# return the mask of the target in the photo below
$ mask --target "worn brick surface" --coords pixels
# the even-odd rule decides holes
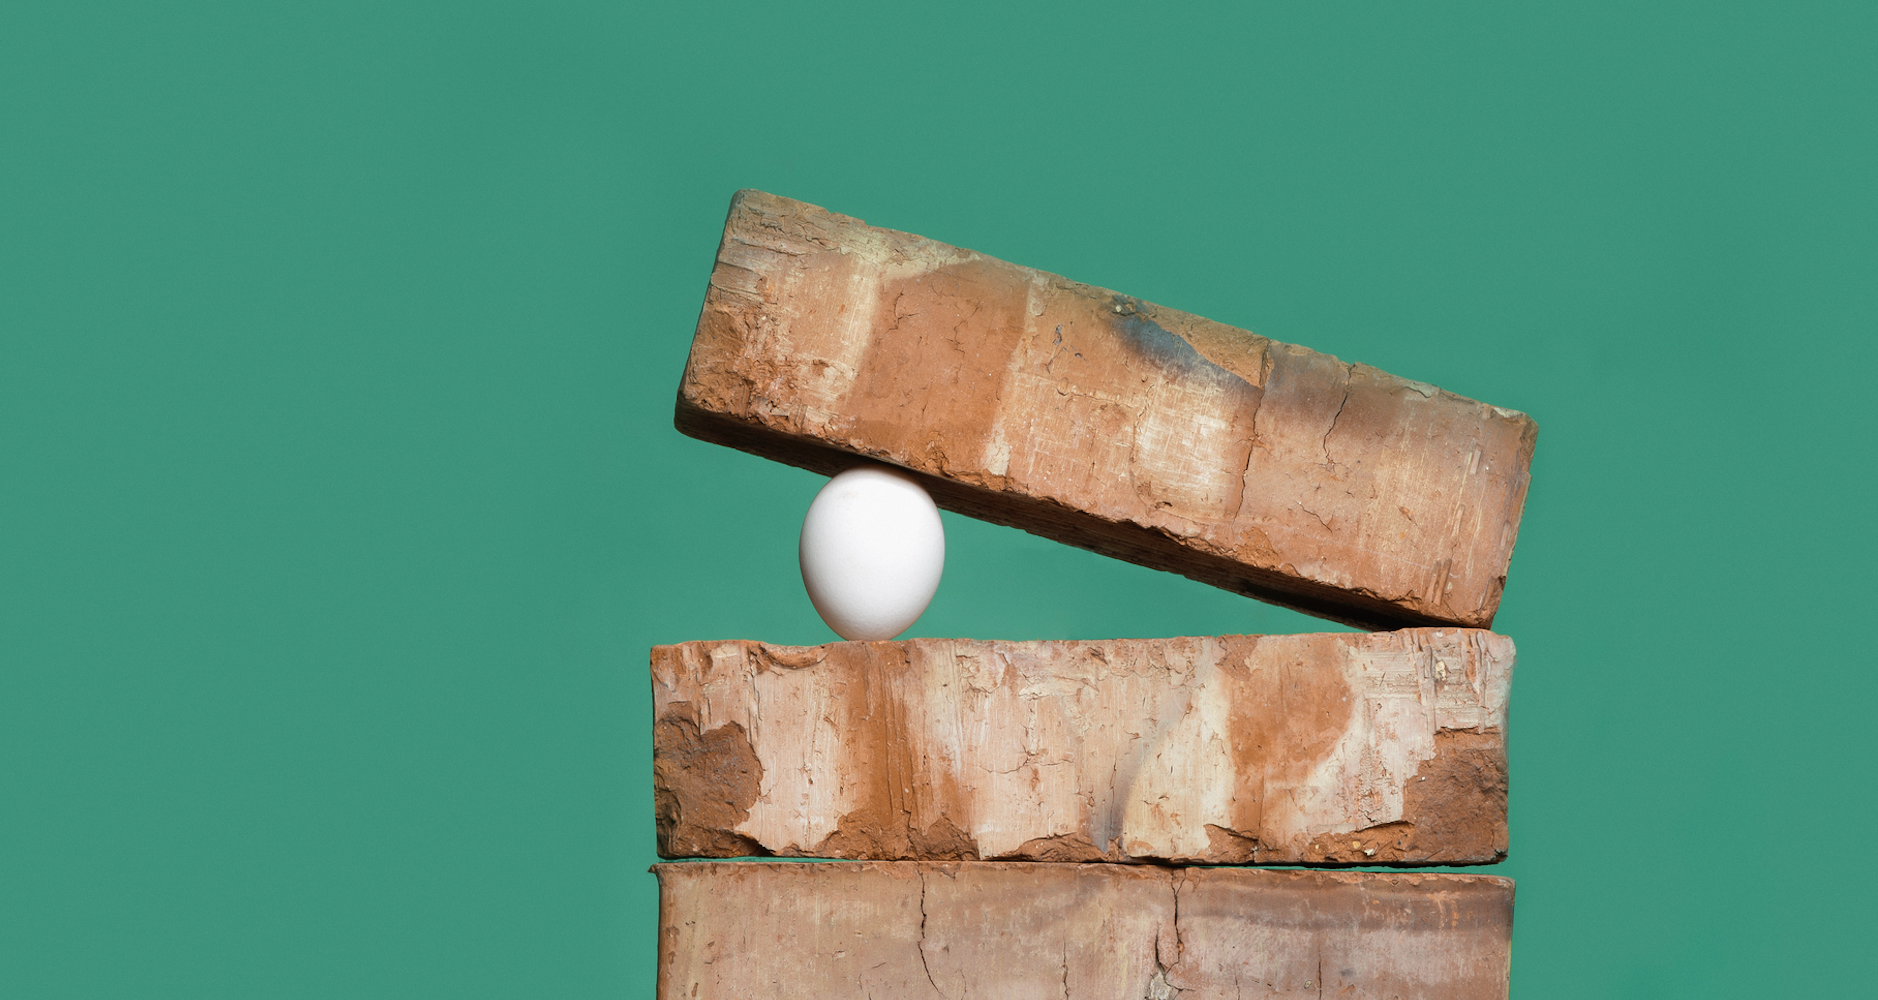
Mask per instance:
[[[703,862],[655,865],[661,887],[659,1000],[723,1000],[727,998],[1060,998],[1226,1000],[1250,997],[1502,1000],[1507,996],[1513,883],[1498,877],[1423,873],[1361,873],[980,862],[821,863]]]
[[[759,192],[745,191],[734,200],[679,394],[676,424],[688,434],[830,474],[863,459],[877,459],[920,473],[941,506],[1365,628],[1429,624],[1490,625],[1499,602],[1526,493],[1536,425],[1521,414],[1133,298]]]
[[[1456,865],[1498,861],[1507,850],[1505,727],[1514,645],[1492,632],[1445,628],[1391,632],[1128,640],[999,642],[931,639],[783,648],[749,641],[687,643],[653,649],[656,806],[663,857],[791,856],[881,859],[1003,858],[1048,861],[1174,861],[1207,863]]]

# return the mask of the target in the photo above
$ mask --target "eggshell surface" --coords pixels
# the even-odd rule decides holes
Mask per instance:
[[[909,475],[886,467],[870,466],[847,470],[833,477],[810,504],[800,536],[799,555],[804,587],[821,618],[842,638],[854,641],[891,639],[910,627],[926,610],[940,582],[944,561],[944,532],[938,509],[926,491]]]

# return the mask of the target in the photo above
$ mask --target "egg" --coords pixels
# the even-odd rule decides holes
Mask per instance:
[[[850,469],[833,477],[814,498],[804,519],[799,546],[801,573],[807,593],[820,616],[838,635],[847,640],[890,640],[911,626],[926,610],[939,585],[944,565],[944,532],[938,509],[926,491],[908,474],[881,465]]]

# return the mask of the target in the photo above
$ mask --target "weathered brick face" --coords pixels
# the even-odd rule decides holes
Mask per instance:
[[[897,860],[964,859],[1291,864],[1464,865],[1499,861],[1507,852],[1505,726],[1514,650],[1511,641],[1487,631],[1443,628],[1390,632],[1129,640],[1007,642],[936,639],[782,647],[744,641],[686,643],[652,650],[658,826],[663,857],[773,855]]]
[[[1536,427],[1527,416],[1163,307],[760,192],[741,192],[733,203],[679,395],[676,423],[686,433],[829,474],[868,458],[920,473],[943,507],[1372,629],[1439,623],[1487,627],[1498,606],[1523,506]]]
[[[1384,998],[1400,1000],[1504,1000],[1508,991],[1513,884],[1491,876],[1407,873],[1348,873],[1021,863],[700,862],[654,866],[660,882],[660,966],[657,996],[663,1000],[872,997],[878,1000],[1023,997],[1225,1000],[1250,996]]]

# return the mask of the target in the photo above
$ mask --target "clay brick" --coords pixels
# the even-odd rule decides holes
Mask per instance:
[[[662,857],[794,856],[892,860],[991,859],[1339,865],[1462,865],[1499,861],[1507,849],[1505,719],[1514,653],[1512,641],[1489,632],[1448,628],[1392,632],[1131,640],[1002,642],[934,639],[784,647],[746,641],[690,643],[653,648],[655,809]]]
[[[1503,1000],[1508,994],[1513,882],[1492,876],[1420,873],[1365,873],[1005,863],[822,863],[715,862],[655,865],[660,884],[659,1000],[719,1000],[723,998],[1014,998],[1234,1000],[1247,997]]]
[[[1119,294],[759,192],[745,190],[734,198],[679,395],[675,424],[685,433],[827,474],[872,458],[914,471],[943,507],[1361,627],[1443,624],[1489,627],[1499,602],[1524,502],[1536,425],[1525,415]]]

